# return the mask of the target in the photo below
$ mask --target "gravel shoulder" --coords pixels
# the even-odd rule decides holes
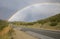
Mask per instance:
[[[14,29],[14,33],[16,34],[13,35],[13,39],[38,39],[34,37],[29,35],[26,33],[22,31],[20,31],[16,29]]]

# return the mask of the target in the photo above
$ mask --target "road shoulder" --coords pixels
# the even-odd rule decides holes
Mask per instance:
[[[22,31],[16,30],[18,29],[14,29],[15,33],[14,31],[15,34],[13,35],[13,39],[38,39],[34,37],[33,37]]]

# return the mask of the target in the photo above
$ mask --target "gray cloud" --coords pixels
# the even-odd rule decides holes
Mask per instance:
[[[4,20],[8,19],[9,19],[9,17],[13,14],[10,14],[14,11],[12,10],[11,10],[8,8],[4,7],[0,7],[0,19],[6,19]]]
[[[60,3],[60,0],[0,0],[0,9],[1,7],[0,12],[0,19],[7,19],[13,15],[16,11],[23,9],[23,8],[32,4],[40,3],[44,2],[53,3]],[[4,7],[4,8],[3,9],[3,7]],[[2,9],[4,10],[1,10]],[[58,11],[58,10],[57,9],[57,11]]]
[[[40,5],[40,4],[36,6],[36,5],[29,6],[23,9],[18,11],[19,12],[15,12],[17,13],[13,15],[9,20],[10,21],[35,21],[41,19],[46,18],[53,15],[60,13],[60,3],[59,5],[57,4],[44,4]]]

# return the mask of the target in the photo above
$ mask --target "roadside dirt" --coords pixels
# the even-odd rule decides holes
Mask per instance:
[[[36,38],[31,36],[24,32],[20,31],[16,29],[14,29],[14,33],[16,34],[14,34],[12,39],[38,39]]]

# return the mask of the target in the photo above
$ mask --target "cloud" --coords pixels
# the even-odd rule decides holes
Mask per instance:
[[[0,19],[4,19],[5,20],[9,19],[9,17],[10,17],[12,12],[14,11],[12,10],[11,10],[8,8],[4,7],[0,7]]]
[[[60,4],[55,4],[51,3],[53,4],[48,3],[50,4],[45,3],[43,4],[36,4],[26,7],[21,10],[20,9],[17,13],[16,11],[16,15],[15,13],[9,20],[10,21],[35,21],[41,19],[46,18],[53,15],[60,13]]]
[[[10,16],[14,14],[14,12],[16,12],[17,10],[20,10],[25,7],[33,4],[36,4],[36,3],[44,3],[45,2],[45,3],[60,3],[60,0],[0,0],[0,9],[1,7],[6,7],[6,8],[9,8],[9,10],[13,10],[8,13],[7,11],[9,11],[8,10],[6,11],[7,13],[3,12],[2,17],[0,12],[0,20],[1,18],[8,19]],[[6,14],[8,14],[7,16]],[[4,10],[1,10],[4,11]],[[5,17],[4,14],[5,14]],[[9,15],[9,16],[8,16]]]

